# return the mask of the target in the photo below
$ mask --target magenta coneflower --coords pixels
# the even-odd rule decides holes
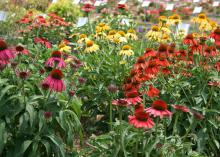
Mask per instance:
[[[56,68],[65,68],[66,66],[66,65],[63,59],[61,58],[62,54],[60,51],[53,51],[51,56],[52,57],[48,59],[45,63],[46,66],[49,67],[54,67],[56,64]]]
[[[27,79],[30,75],[30,72],[28,71],[17,71],[16,74],[19,78],[23,79]]]
[[[4,40],[0,39],[0,63],[3,65],[5,65],[9,63],[10,59],[14,58],[14,55],[12,51],[8,49],[7,44]]]
[[[45,83],[49,84],[49,88],[54,91],[58,92],[62,92],[66,88],[62,79],[63,78],[63,74],[61,70],[57,69],[55,69],[51,71],[50,75],[46,78],[44,79],[43,83]]]
[[[160,100],[155,100],[152,104],[152,106],[146,109],[146,112],[149,113],[149,114],[155,116],[153,117],[158,117],[158,116],[162,119],[164,117],[171,117],[172,115],[172,113],[171,112],[167,110],[167,105],[164,101]]]

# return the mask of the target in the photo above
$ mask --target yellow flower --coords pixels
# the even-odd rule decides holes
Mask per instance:
[[[98,50],[99,50],[99,46],[96,44],[94,44],[94,42],[90,40],[87,40],[86,43],[86,47],[85,52],[88,53],[94,52]]]
[[[192,20],[191,21],[195,23],[199,23],[206,22],[207,21],[207,17],[204,13],[200,13],[197,17],[192,18]]]
[[[171,41],[171,39],[169,35],[165,34],[164,33],[160,41],[161,42],[165,43]]]
[[[87,35],[85,34],[80,34],[79,37],[79,41],[78,39],[77,43],[83,43],[88,40]]]
[[[120,55],[124,55],[129,56],[134,55],[134,53],[130,46],[129,45],[125,45],[121,48],[123,49],[119,52]]]
[[[178,14],[174,14],[170,16],[168,22],[169,24],[174,25],[179,25],[177,24],[181,23],[181,19],[179,15]]]
[[[117,33],[119,37],[118,38],[120,44],[122,42],[127,43],[127,38],[124,36],[126,35],[124,31],[118,31]]]
[[[102,32],[103,31],[109,30],[111,28],[109,26],[104,23],[100,23],[96,26],[96,30],[98,30]]]
[[[212,27],[208,21],[204,22],[206,21],[202,22],[201,21],[199,28],[200,31],[202,32],[207,31],[211,31],[212,29]]]
[[[125,37],[128,39],[134,40],[138,40],[138,38],[134,29],[129,29],[126,34]]]
[[[178,31],[176,35],[177,38],[181,40],[186,36],[186,34],[185,30],[182,29],[178,30]]]
[[[211,25],[213,31],[214,30],[216,29],[218,25],[215,21],[209,20],[209,24]]]
[[[70,52],[71,51],[71,47],[66,45],[65,43],[60,43],[59,46],[58,46],[60,51]]]
[[[161,32],[159,27],[157,26],[153,26],[149,32],[147,32],[146,37],[148,40],[153,41],[159,41],[162,36],[162,32]]]
[[[107,36],[107,39],[112,41],[114,38],[118,38],[120,36],[118,35],[116,30],[113,30],[109,31],[109,32]]]

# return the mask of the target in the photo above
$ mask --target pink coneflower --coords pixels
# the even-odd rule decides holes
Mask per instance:
[[[142,101],[142,100],[139,95],[136,89],[133,89],[129,91],[126,91],[125,96],[126,94],[126,99],[130,104],[134,104],[135,105],[140,102]]]
[[[62,54],[60,51],[53,51],[51,56],[52,57],[48,59],[45,63],[46,66],[49,67],[54,67],[56,64],[56,68],[65,68],[66,66],[66,65],[63,59],[61,58]]]
[[[5,64],[9,63],[10,59],[14,58],[14,55],[12,51],[8,49],[7,44],[5,41],[0,39],[0,63],[3,65],[7,65]]]
[[[220,87],[220,81],[209,81],[208,84],[210,86]]]
[[[86,81],[86,79],[81,77],[80,78],[79,76],[78,81],[80,84],[84,84]]]
[[[47,90],[51,87],[50,86],[48,83],[44,82],[41,84],[42,89]]]
[[[45,120],[46,118],[47,120],[51,118],[52,116],[52,112],[48,111],[47,111],[45,112],[44,113]]]
[[[189,108],[185,106],[176,105],[172,105],[173,108],[179,111],[185,112],[188,113],[190,112]]]
[[[44,79],[43,83],[45,83],[49,84],[50,89],[57,92],[62,92],[66,88],[62,79],[63,78],[63,74],[61,70],[57,69],[55,69],[51,71],[50,75],[46,78]]]
[[[163,117],[171,117],[172,115],[172,113],[171,112],[167,110],[167,105],[164,101],[160,100],[155,100],[152,104],[152,106],[146,109],[146,112],[155,117],[159,116],[162,120]]]
[[[75,91],[69,91],[68,95],[71,97],[73,97],[75,95]]]
[[[151,85],[150,84],[149,89],[146,93],[148,97],[158,97],[158,96],[160,92],[157,88],[155,88]]]
[[[118,106],[127,106],[131,104],[125,99],[116,99],[118,100],[113,100],[112,103],[113,105]]]
[[[28,50],[23,47],[24,46],[19,45],[15,47],[15,50],[17,54],[21,54],[28,55],[29,54]]]
[[[154,124],[154,123],[150,117],[149,114],[144,111],[143,106],[142,104],[138,105],[136,106],[138,107],[135,107],[134,115],[132,117],[131,115],[127,118],[129,118],[129,123],[135,127],[136,128],[140,128],[149,129],[153,128]]]

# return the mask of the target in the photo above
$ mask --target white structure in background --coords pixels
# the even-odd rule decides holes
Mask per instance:
[[[220,2],[218,1],[214,1],[213,3],[213,7],[215,7],[219,6]]]
[[[142,7],[148,7],[150,5],[151,1],[145,1],[142,3]]]
[[[197,14],[202,12],[202,7],[195,7],[193,11],[193,14]]]
[[[82,17],[78,18],[78,20],[76,26],[79,27],[83,26],[88,23],[88,17]]]
[[[164,10],[168,10],[172,11],[174,7],[174,4],[167,4],[166,9]]]
[[[122,0],[117,4],[125,4],[127,1],[128,0]]]
[[[7,17],[7,12],[3,11],[0,11],[0,21],[6,21]]]
[[[80,2],[80,0],[73,0],[74,5],[75,4],[79,4]]]
[[[184,30],[186,35],[187,34],[188,34],[190,26],[190,24],[184,23],[180,23],[178,26],[178,32],[180,30]]]

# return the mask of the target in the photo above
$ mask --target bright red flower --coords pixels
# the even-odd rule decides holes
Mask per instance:
[[[149,48],[146,48],[144,55],[145,58],[154,57],[156,57],[157,54],[158,53],[153,50]]]
[[[211,33],[210,37],[214,38],[216,41],[220,41],[220,28],[217,28],[216,31],[215,29],[213,33]]]
[[[95,9],[95,8],[92,4],[88,3],[87,3],[83,5],[81,9],[83,11],[87,13],[88,13]]]
[[[220,61],[215,63],[215,67],[219,73],[220,71]]]
[[[28,55],[29,53],[29,51],[22,46],[20,45],[19,45],[15,47],[16,52],[19,54]]]
[[[151,85],[150,84],[149,89],[146,93],[149,97],[158,97],[158,96],[160,92],[157,88],[155,88]]]
[[[192,45],[197,43],[192,34],[188,34],[183,40],[183,43],[187,45]]]
[[[116,99],[118,100],[113,100],[112,103],[113,105],[118,106],[127,106],[131,104],[125,99]]]
[[[127,6],[124,4],[118,4],[117,8],[123,10],[128,10]]]
[[[39,38],[35,37],[34,40],[35,44],[39,44],[37,43],[43,44],[47,49],[48,47],[48,49],[52,47],[51,43],[46,39],[44,38]]]

